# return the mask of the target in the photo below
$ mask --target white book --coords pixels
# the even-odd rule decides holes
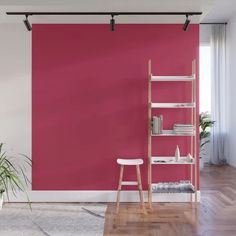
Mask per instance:
[[[156,117],[158,116],[153,116],[152,121],[152,133],[155,134],[161,134],[163,129],[163,120],[162,116]]]

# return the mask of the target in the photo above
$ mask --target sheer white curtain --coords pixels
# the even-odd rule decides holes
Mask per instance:
[[[226,164],[227,148],[227,124],[228,114],[227,101],[228,91],[227,87],[226,64],[226,25],[221,24],[217,25],[212,25],[211,40],[211,59],[212,63],[211,68],[211,97],[211,108],[212,118],[215,122],[213,129],[212,127],[211,143],[210,162],[217,165]]]

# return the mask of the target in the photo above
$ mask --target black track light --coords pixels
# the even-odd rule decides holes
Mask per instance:
[[[188,27],[190,23],[190,20],[188,18],[189,15],[187,13],[185,22],[184,24],[183,29],[185,31],[189,30],[188,29]]]
[[[111,31],[115,31],[115,22],[114,15],[111,15],[112,19],[110,21]]]
[[[26,15],[26,19],[24,20],[23,21],[25,25],[25,27],[26,27],[29,32],[30,30],[31,32],[32,28],[28,20],[28,15]]]

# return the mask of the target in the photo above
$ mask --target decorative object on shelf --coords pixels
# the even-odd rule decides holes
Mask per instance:
[[[168,163],[164,160],[154,160],[154,163]]]
[[[180,158],[180,151],[178,145],[177,146],[175,152],[175,161],[178,162]]]
[[[178,161],[175,160],[175,156],[160,156],[152,157],[152,164],[163,165],[163,164],[168,165],[177,165],[175,164],[182,165],[191,165],[195,164],[194,159],[189,153],[190,156],[189,157],[187,156],[181,156]]]
[[[187,161],[189,162],[193,162],[193,158],[191,154],[189,153],[187,156]]]
[[[155,134],[161,134],[163,130],[163,117],[161,114],[160,116],[156,117],[158,116],[153,116],[152,123],[152,133]]]
[[[199,116],[199,123],[200,131],[199,135],[200,141],[200,169],[201,171],[204,167],[204,156],[206,156],[206,149],[205,151],[206,144],[210,142],[211,128],[214,124],[216,122],[212,120],[209,112],[202,112]]]
[[[195,191],[193,186],[189,180],[183,180],[179,182],[162,182],[155,184],[152,185],[152,192],[157,193],[194,193]]]
[[[31,183],[30,182],[25,173],[25,165],[23,164],[30,165],[31,167],[31,161],[27,156],[20,154],[22,155],[16,157],[10,156],[7,155],[6,151],[3,151],[3,143],[0,143],[0,196],[0,203],[4,203],[3,202],[3,197],[4,191],[9,201],[9,190],[15,197],[18,191],[23,192],[25,193],[29,203],[29,199],[26,190],[26,186]],[[2,208],[2,204],[1,204],[0,209]],[[25,164],[20,163],[20,162],[21,161]]]

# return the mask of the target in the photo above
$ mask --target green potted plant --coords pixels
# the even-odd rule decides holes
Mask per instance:
[[[203,158],[206,154],[206,152],[205,148],[206,144],[210,142],[211,128],[214,124],[216,122],[212,120],[209,112],[202,112],[201,114],[200,112],[199,118],[200,134],[199,132],[200,138],[200,169],[202,170],[204,166],[204,162]]]
[[[19,155],[18,157],[12,156],[8,156],[6,152],[4,151],[3,150],[3,143],[0,143],[0,209],[2,208],[3,202],[3,196],[5,192],[7,197],[9,201],[9,192],[11,192],[15,197],[18,191],[23,192],[25,193],[29,203],[29,199],[26,191],[26,187],[30,182],[25,173],[25,170],[26,166],[24,165],[30,165],[31,167],[31,161],[27,156],[23,155]]]

